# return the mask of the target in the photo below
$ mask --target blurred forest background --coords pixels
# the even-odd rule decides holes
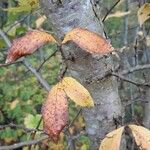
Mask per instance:
[[[31,139],[31,132],[15,126],[11,127],[10,123],[28,128],[36,128],[41,117],[41,106],[47,95],[46,96],[47,91],[41,86],[34,75],[21,63],[17,63],[9,66],[4,66],[0,68],[0,146],[5,145],[9,145],[18,142],[29,140]],[[116,1],[108,0],[104,0],[102,4],[103,8],[101,15],[104,25],[105,32],[112,44],[119,52],[120,59],[114,62],[117,69],[127,70],[138,65],[145,65],[150,63],[150,20],[147,20],[140,28],[138,21],[137,12],[140,6],[149,1],[139,0],[122,0]],[[1,35],[5,34],[11,41],[16,38],[23,36],[28,31],[32,29],[43,29],[53,34],[50,23],[44,14],[38,0],[0,0],[0,29]],[[145,126],[150,129],[150,90],[147,86],[135,85],[118,79],[119,91],[123,107],[125,110],[125,116],[123,116],[123,124],[132,123]],[[50,85],[56,84],[61,68],[62,62],[60,53],[55,53],[56,49],[56,45],[48,44],[41,48],[31,56],[26,57],[28,61],[43,77]],[[70,134],[73,135],[73,138],[76,150],[88,150],[90,141],[86,135],[78,135],[77,133],[85,132],[85,124],[81,113],[69,129]],[[62,132],[61,138],[58,144],[53,144],[55,143],[45,141],[35,147],[31,149],[40,149],[61,150],[66,149],[67,145],[65,136]],[[131,74],[127,74],[126,77],[142,84],[150,84],[150,74],[149,69],[142,70],[134,72]],[[0,36],[0,62],[1,64],[5,62],[8,46],[5,41],[3,36]],[[74,119],[79,109],[73,102],[70,102],[69,113],[70,121]],[[40,137],[40,132],[36,132],[36,137]],[[39,128],[42,129],[42,122]],[[17,4],[22,4],[19,8]],[[40,67],[45,60],[47,61]],[[23,147],[24,150],[29,148]]]

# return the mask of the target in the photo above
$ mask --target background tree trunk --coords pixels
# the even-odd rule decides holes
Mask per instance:
[[[95,102],[95,107],[91,109],[84,109],[83,113],[86,123],[86,130],[91,142],[91,149],[94,150],[98,149],[101,140],[107,133],[115,128],[114,119],[118,119],[120,115],[122,116],[120,99],[118,93],[118,88],[117,83],[115,79],[111,77],[109,77],[100,81],[99,82],[98,77],[103,75],[108,69],[112,69],[112,63],[110,57],[106,58],[102,58],[101,56],[87,53],[82,50],[78,48],[73,44],[68,44],[68,46],[64,46],[64,52],[66,57],[74,57],[74,60],[68,60],[67,62],[69,70],[68,73],[71,76],[75,78],[79,81],[88,89],[92,96]],[[62,0],[64,1],[58,0],[41,0],[41,4],[46,14],[53,26],[54,31],[58,36],[62,38],[66,32],[76,27],[82,27],[98,33],[103,35],[103,28],[101,20],[97,16],[95,7],[96,3],[91,0]]]

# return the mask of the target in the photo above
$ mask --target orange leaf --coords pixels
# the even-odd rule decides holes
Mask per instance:
[[[26,35],[20,38],[14,40],[11,47],[10,48],[8,52],[7,58],[6,59],[6,63],[10,63],[13,62],[23,56],[29,55],[36,51],[38,48],[42,46],[48,42],[53,42],[57,43],[55,39],[54,40],[53,36],[45,32],[38,30],[35,30],[28,32]]]
[[[63,88],[68,97],[72,100],[77,104],[84,107],[93,107],[94,105],[93,99],[92,98],[90,94],[87,89],[74,79],[71,77],[65,77],[61,82]]]
[[[76,28],[72,30],[66,34],[64,39],[62,43],[63,44],[64,44],[69,41],[73,41],[75,43],[81,48],[91,53],[107,54],[108,53],[114,51],[114,49],[106,39],[99,35],[93,32],[89,31],[86,29],[78,28]]]
[[[59,137],[59,135],[62,130],[66,125],[68,120],[68,107],[66,95],[62,88],[58,84],[52,88],[48,95],[48,97],[45,103],[43,104],[42,109],[42,113],[44,125],[44,130],[50,137],[54,142],[57,142]]]

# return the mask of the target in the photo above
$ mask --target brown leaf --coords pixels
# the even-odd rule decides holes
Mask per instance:
[[[106,135],[106,138],[103,139],[100,146],[99,150],[120,150],[120,145],[122,134],[124,130],[124,127],[120,127],[122,128],[118,128],[118,129],[111,132]]]
[[[57,43],[55,39],[54,40],[53,36],[45,32],[38,30],[35,30],[28,32],[26,35],[20,38],[14,40],[11,47],[10,48],[8,52],[7,58],[6,59],[6,63],[10,63],[13,62],[23,56],[29,55],[36,51],[38,48],[42,46],[48,42],[53,42]]]
[[[142,5],[143,6],[139,8],[138,13],[138,19],[140,26],[147,20],[150,18],[150,3],[144,3],[146,4]]]
[[[136,143],[139,147],[141,150],[149,150],[150,148],[150,130],[147,129],[141,126],[133,125],[129,125],[128,127],[130,128],[135,139]]]
[[[114,49],[106,39],[99,35],[93,32],[87,30],[87,29],[80,28],[76,28],[72,30],[66,34],[64,39],[62,43],[63,44],[64,44],[69,41],[73,41],[75,43],[81,48],[84,50],[89,51],[87,52],[93,53],[106,54],[110,52],[114,51]]]
[[[94,105],[93,99],[92,98],[90,94],[87,89],[86,90],[84,86],[83,86],[77,81],[71,77],[65,77],[61,82],[62,85],[64,90],[68,97],[72,100],[77,104],[84,107],[93,107]]]
[[[58,84],[52,88],[48,95],[48,97],[45,103],[43,104],[42,109],[42,113],[44,125],[44,130],[50,137],[54,142],[57,142],[59,138],[59,135],[62,130],[66,125],[68,120],[68,107],[66,95],[62,88],[61,88],[59,84]]]

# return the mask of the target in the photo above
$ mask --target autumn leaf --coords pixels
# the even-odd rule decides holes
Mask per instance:
[[[45,21],[47,19],[45,15],[42,15],[44,16],[40,16],[35,22],[36,26],[36,28],[40,28]]]
[[[49,42],[53,42],[57,43],[55,39],[54,40],[53,36],[45,32],[38,30],[35,30],[28,32],[26,35],[20,38],[14,40],[11,47],[10,48],[7,55],[6,62],[6,63],[10,63],[13,62],[23,56],[29,55],[36,51],[38,48]]]
[[[59,138],[60,133],[65,126],[66,126],[68,119],[68,107],[66,95],[64,91],[59,85],[59,82],[58,84],[54,86],[51,90],[48,95],[48,97],[45,103],[43,104],[42,109],[42,113],[44,125],[44,130],[50,137],[54,142],[57,142]]]
[[[120,127],[122,128],[118,128],[118,129],[111,132],[106,135],[106,138],[103,139],[100,146],[99,150],[111,150],[109,149],[114,150],[120,150],[120,145],[122,134],[124,130],[124,127]]]
[[[124,12],[118,11],[114,13],[107,16],[105,20],[109,19],[110,18],[114,18],[112,17],[118,18],[123,17],[130,14],[131,12],[130,11]]]
[[[140,26],[147,20],[150,18],[150,3],[145,3],[144,6],[143,4],[141,8],[139,8],[138,13],[138,19]]]
[[[130,128],[135,139],[136,144],[138,145],[141,150],[149,150],[150,148],[150,130],[147,129],[141,126],[133,125],[129,125],[128,127]]]
[[[110,52],[114,51],[114,49],[106,39],[99,35],[93,32],[87,30],[87,29],[80,28],[76,28],[72,30],[66,34],[62,43],[63,44],[64,44],[69,41],[73,41],[75,43],[81,48],[84,50],[85,50],[91,53],[106,54]]]
[[[72,100],[77,104],[84,107],[93,107],[94,105],[93,99],[92,98],[90,94],[86,88],[85,90],[85,86],[84,88],[81,84],[71,77],[64,77],[61,82],[62,85],[64,90],[68,97]]]

